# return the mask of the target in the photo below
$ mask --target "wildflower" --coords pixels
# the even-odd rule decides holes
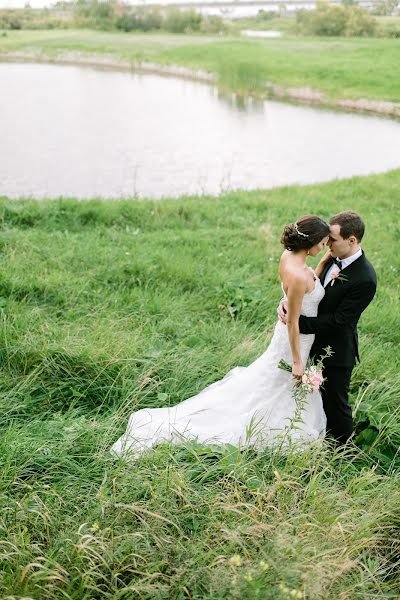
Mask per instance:
[[[259,565],[262,571],[266,572],[267,571],[270,569],[270,565],[266,562],[263,560],[262,559],[259,563]]]
[[[97,523],[99,522],[95,522],[89,529],[90,531],[94,533],[98,531],[100,528],[99,524]]]
[[[233,566],[236,567],[240,567],[242,564],[242,560],[240,556],[241,555],[235,554],[229,559],[229,563]]]
[[[250,573],[246,573],[243,578],[244,578],[245,581],[250,582],[253,580],[253,577],[251,573],[249,572]]]

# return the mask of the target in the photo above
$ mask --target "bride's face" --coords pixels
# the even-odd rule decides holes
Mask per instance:
[[[326,245],[329,239],[329,236],[324,237],[320,242],[309,249],[308,254],[311,256],[315,256],[321,252]]]

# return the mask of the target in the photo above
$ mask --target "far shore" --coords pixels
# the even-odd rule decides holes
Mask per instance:
[[[150,73],[193,80],[218,85],[218,76],[211,72],[193,69],[179,65],[163,65],[155,62],[143,61],[134,61],[124,60],[115,56],[98,54],[90,54],[77,51],[67,51],[59,52],[55,55],[49,55],[41,51],[13,51],[9,52],[0,52],[0,62],[27,62],[61,64],[78,65],[116,69],[116,70],[143,73]],[[381,100],[363,99],[331,99],[322,91],[308,87],[287,87],[266,81],[264,85],[265,92],[257,94],[269,98],[273,98],[307,104],[312,104],[342,110],[400,118],[400,103]],[[246,95],[251,95],[249,91]]]

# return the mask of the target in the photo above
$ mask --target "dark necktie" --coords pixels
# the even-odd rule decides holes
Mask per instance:
[[[338,258],[336,257],[334,260],[335,263],[338,267],[340,271],[342,268],[342,261]]]

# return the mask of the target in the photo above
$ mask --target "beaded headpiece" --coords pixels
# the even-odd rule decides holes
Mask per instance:
[[[296,231],[296,233],[300,236],[304,238],[309,238],[309,235],[307,234],[305,234],[298,229],[298,227],[297,223],[294,223],[294,227]]]

